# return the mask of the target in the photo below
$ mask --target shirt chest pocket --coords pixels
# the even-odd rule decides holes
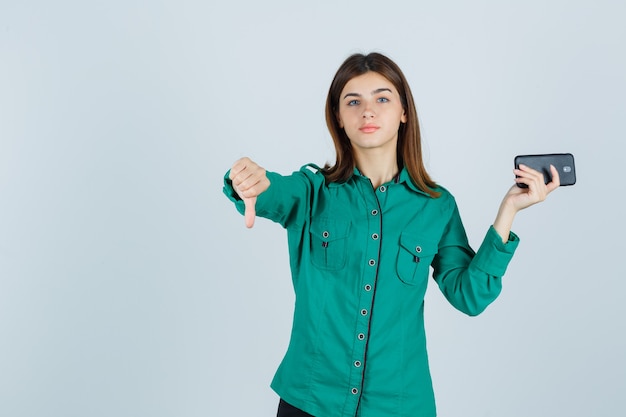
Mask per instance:
[[[346,262],[348,246],[348,239],[350,227],[350,223],[346,221],[342,221],[326,219],[321,219],[311,223],[310,229],[311,259],[312,263],[320,269],[331,270],[338,270],[345,266]]]
[[[437,244],[423,239],[407,233],[402,233],[399,248],[397,262],[397,273],[400,279],[405,283],[411,285],[416,285],[427,280],[429,272],[429,268],[438,250]]]

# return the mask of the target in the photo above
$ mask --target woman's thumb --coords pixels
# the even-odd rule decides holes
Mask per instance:
[[[246,227],[252,228],[254,224],[256,215],[255,207],[257,198],[253,197],[251,198],[243,198],[245,206],[245,212],[244,214]]]

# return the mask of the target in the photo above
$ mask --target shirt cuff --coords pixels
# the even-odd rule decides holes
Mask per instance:
[[[229,177],[230,171],[229,169],[224,176],[224,180],[223,193],[235,204],[236,208],[241,214],[245,214],[245,205],[243,201],[239,196],[232,186],[232,182]]]
[[[503,243],[501,237],[492,225],[488,231],[473,261],[474,264],[477,268],[490,275],[501,277],[505,274],[507,268],[519,243],[519,237],[511,231],[507,242]]]

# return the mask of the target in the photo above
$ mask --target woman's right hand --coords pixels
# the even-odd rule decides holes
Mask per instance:
[[[248,158],[244,157],[235,162],[231,168],[229,177],[232,182],[233,188],[244,202],[245,206],[245,223],[248,228],[253,227],[256,215],[255,208],[257,197],[262,193],[267,190],[270,184],[266,174],[266,170]]]

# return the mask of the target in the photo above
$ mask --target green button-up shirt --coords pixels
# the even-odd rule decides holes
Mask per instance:
[[[258,197],[256,207],[257,215],[278,222],[287,230],[290,265],[296,301],[291,339],[287,352],[272,382],[272,387],[285,401],[317,417],[336,417],[436,416],[435,403],[428,363],[424,325],[424,298],[431,266],[434,279],[444,295],[455,308],[469,315],[480,314],[501,292],[501,279],[519,241],[512,232],[506,245],[491,226],[477,253],[470,248],[454,198],[447,190],[438,187],[441,197],[433,198],[416,187],[405,170],[393,181],[374,189],[370,180],[356,171],[346,183],[327,183],[317,167],[308,165],[288,176],[267,172],[270,187]],[[243,214],[244,208],[226,177],[224,191]]]

